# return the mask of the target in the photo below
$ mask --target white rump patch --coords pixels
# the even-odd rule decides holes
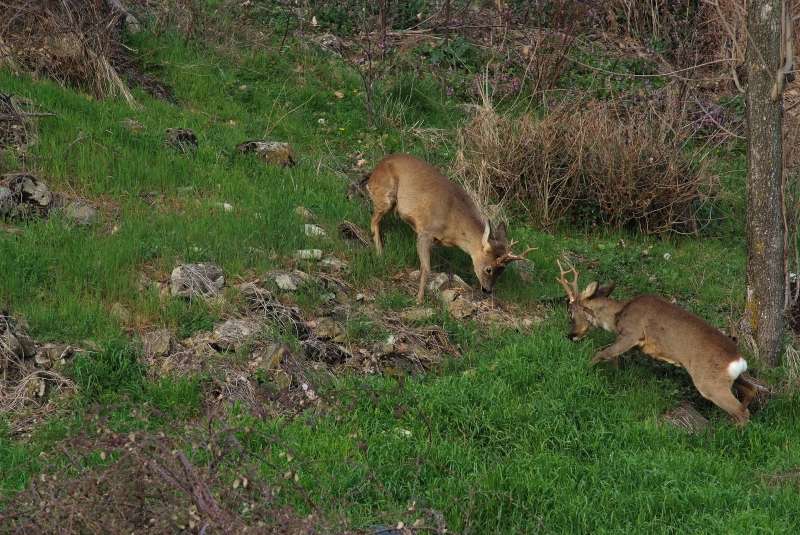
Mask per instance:
[[[747,362],[741,357],[734,361],[733,361],[728,365],[727,370],[730,378],[734,380],[739,377],[740,374],[747,370]]]

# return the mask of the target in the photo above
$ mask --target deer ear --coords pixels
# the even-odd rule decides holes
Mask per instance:
[[[491,244],[489,240],[491,233],[491,228],[490,223],[487,219],[485,226],[482,238],[482,245],[484,252],[489,253],[492,249]]]
[[[494,228],[492,234],[492,238],[497,241],[505,243],[507,240],[507,228],[505,222],[502,222]]]
[[[609,283],[597,289],[594,295],[596,297],[608,297],[612,293],[615,288],[615,283]]]
[[[588,299],[593,297],[598,288],[598,284],[596,281],[592,281],[581,294],[580,299]]]

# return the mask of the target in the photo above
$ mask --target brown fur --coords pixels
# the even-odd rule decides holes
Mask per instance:
[[[597,353],[591,361],[593,365],[603,361],[618,365],[619,355],[637,346],[650,357],[685,368],[700,394],[728,413],[738,424],[743,425],[749,420],[749,405],[758,390],[755,385],[742,375],[732,378],[728,372],[728,366],[742,357],[732,340],[697,316],[657,296],[642,295],[625,302],[608,298],[614,286],[599,287],[594,281],[580,295],[577,290],[577,271],[572,282],[568,283],[564,277],[567,272],[562,269],[561,282],[568,294],[571,323],[570,339],[579,340],[593,327],[601,327],[617,335],[615,342]],[[740,393],[742,400],[737,400],[731,390],[734,385]]]
[[[381,255],[383,246],[380,234],[380,220],[393,209],[412,227],[417,235],[417,250],[420,261],[420,279],[417,300],[422,301],[427,277],[430,271],[430,248],[434,243],[458,247],[471,256],[476,275],[484,291],[491,291],[497,278],[509,262],[523,258],[511,253],[504,224],[495,228],[484,220],[478,208],[463,188],[448,179],[434,167],[415,157],[403,154],[395,154],[386,157],[377,165],[367,180],[366,187],[373,204],[371,230],[377,252]],[[489,234],[486,239],[487,225]]]

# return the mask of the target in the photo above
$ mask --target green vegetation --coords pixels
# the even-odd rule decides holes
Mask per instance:
[[[530,255],[536,270],[526,278],[512,268],[498,281],[497,298],[529,309],[541,301],[550,303],[545,320],[528,331],[490,330],[438,314],[433,318],[465,352],[430,373],[411,377],[342,375],[325,382],[326,409],[308,410],[294,418],[262,418],[234,408],[212,425],[234,428],[247,453],[261,460],[260,476],[280,482],[286,470],[296,470],[298,487],[287,487],[277,500],[304,513],[343,518],[356,529],[401,518],[411,501],[443,512],[450,531],[477,533],[695,533],[795,533],[800,507],[792,484],[768,485],[763,477],[800,466],[800,405],[796,392],[774,398],[743,431],[731,425],[723,413],[700,399],[684,372],[634,355],[618,370],[587,367],[592,353],[611,339],[599,331],[577,345],[566,339],[567,321],[553,261],[566,250],[579,260],[584,284],[592,278],[616,281],[621,298],[648,291],[669,296],[723,328],[741,307],[745,245],[741,230],[742,152],[732,148],[716,155],[725,193],[719,205],[725,219],[701,237],[650,237],[593,229],[561,228],[549,234],[512,220],[511,237],[539,248]],[[283,49],[246,50],[235,59],[167,33],[132,37],[129,45],[164,69],[160,76],[174,89],[178,104],[169,104],[135,91],[142,108],[133,110],[121,101],[98,101],[50,82],[0,72],[0,88],[57,115],[38,120],[39,143],[31,149],[34,170],[54,189],[74,192],[99,203],[102,221],[88,229],[73,228],[60,218],[25,222],[19,234],[0,233],[0,304],[28,320],[34,338],[98,348],[69,364],[68,374],[77,384],[77,396],[68,399],[26,439],[14,436],[0,420],[0,496],[11,498],[41,472],[54,472],[69,465],[56,444],[78,433],[143,430],[180,435],[185,425],[204,421],[203,398],[208,376],[152,379],[141,362],[138,336],[110,312],[116,302],[130,311],[135,327],[167,326],[182,338],[209,329],[228,312],[225,304],[159,298],[158,291],[138,288],[142,272],[165,278],[178,262],[212,261],[223,267],[229,281],[250,279],[287,264],[294,249],[319,246],[349,260],[353,287],[382,288],[375,305],[388,312],[410,308],[411,296],[390,286],[390,276],[417,263],[412,231],[395,217],[385,219],[386,253],[381,259],[340,239],[334,229],[343,218],[368,228],[369,206],[345,197],[346,177],[360,152],[372,163],[391,151],[409,151],[438,163],[447,163],[452,149],[424,141],[412,128],[453,129],[466,113],[430,79],[400,78],[383,82],[380,102],[395,113],[375,129],[367,126],[361,80],[340,60],[288,38]],[[233,151],[238,142],[263,138],[291,141],[300,159],[295,168],[272,167]],[[692,436],[661,423],[660,415],[688,397],[711,419],[714,430]],[[195,155],[181,155],[162,145],[164,128],[192,127],[200,141]],[[473,282],[469,261],[460,251],[439,249],[434,252],[435,269],[454,272]],[[305,237],[295,206],[311,208],[330,236],[320,241]],[[377,341],[386,335],[366,315],[350,320],[346,335]],[[306,312],[319,305],[322,289],[310,284],[297,299]],[[435,61],[452,62],[461,45],[454,41]],[[121,124],[134,117],[145,128],[133,133]],[[217,208],[217,203],[232,203],[232,213]],[[332,10],[327,25],[343,19]],[[5,170],[14,170],[18,162],[5,160]],[[90,458],[85,466],[102,464],[101,458]],[[298,266],[314,274],[314,264]]]

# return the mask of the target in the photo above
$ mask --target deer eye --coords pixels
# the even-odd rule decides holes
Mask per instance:
[[[493,271],[493,268],[491,267],[486,267],[485,270],[485,272],[487,275],[491,275]]]

